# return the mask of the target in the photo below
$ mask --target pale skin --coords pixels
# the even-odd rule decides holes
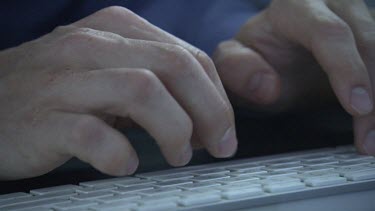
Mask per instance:
[[[374,26],[373,21],[362,1],[308,0],[274,0],[268,8],[245,24],[234,39],[221,43],[213,57],[214,62],[203,52],[150,24],[127,9],[116,7],[107,8],[68,26],[58,28],[49,34],[31,42],[0,52],[0,101],[0,158],[2,162],[0,169],[0,179],[5,180],[25,178],[43,174],[57,167],[74,156],[88,163],[104,173],[116,176],[131,174],[135,171],[139,162],[136,153],[125,136],[112,127],[120,117],[123,121],[132,120],[144,128],[154,137],[167,161],[174,166],[185,165],[191,159],[192,146],[204,146],[214,157],[227,157],[232,155],[237,148],[233,111],[221,82],[232,93],[240,97],[256,108],[277,111],[292,108],[309,97],[313,100],[325,98],[323,102],[330,102],[332,90],[342,105],[355,119],[356,145],[364,153],[375,154],[364,146],[365,137],[373,128],[375,120],[373,113],[373,61]],[[329,81],[325,80],[324,74],[328,75]]]
[[[361,0],[274,0],[268,8],[249,20],[232,40],[222,42],[218,47],[214,55],[214,60],[224,85],[230,92],[246,101],[250,106],[270,111],[282,111],[299,107],[309,107],[333,102],[335,96],[341,105],[354,119],[355,144],[362,153],[375,155],[375,121],[373,92],[375,92],[375,23],[365,3]]]
[[[88,163],[104,173],[116,176],[131,174],[135,171],[139,162],[136,153],[125,136],[112,127],[114,116],[132,120],[145,129],[154,137],[167,161],[174,166],[186,165],[192,155],[192,137],[216,157],[227,157],[232,155],[237,148],[233,111],[224,90],[212,61],[206,54],[194,47],[159,29],[128,10],[120,7],[109,7],[68,26],[59,27],[49,34],[33,41],[0,53],[0,65],[2,69],[0,81],[1,99],[0,123],[1,127],[0,152],[0,179],[7,180],[31,177],[43,174],[55,168],[74,156]]]

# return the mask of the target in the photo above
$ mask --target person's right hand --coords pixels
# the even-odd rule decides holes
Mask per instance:
[[[138,165],[137,155],[125,137],[107,123],[114,117],[128,117],[146,129],[156,140],[167,161],[174,166],[185,165],[192,156],[191,137],[196,137],[211,154],[217,157],[227,157],[235,152],[237,144],[233,112],[212,62],[206,54],[190,45],[157,28],[126,9],[118,7],[110,7],[68,26],[59,27],[51,33],[31,42],[0,52],[0,161],[0,179],[17,179],[40,175],[49,171],[75,156],[105,173],[119,176],[133,173]]]
[[[243,25],[235,37],[231,40],[222,42],[218,47],[213,57],[219,73],[226,88],[254,108],[275,112],[300,109],[307,111],[311,109],[319,109],[323,106],[340,104],[354,119],[355,144],[361,152],[371,155],[375,155],[375,113],[374,109],[375,77],[375,22],[363,0],[273,0],[268,7],[255,16],[250,18],[247,23]]]

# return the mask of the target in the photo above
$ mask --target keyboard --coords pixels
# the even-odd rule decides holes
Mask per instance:
[[[0,195],[0,210],[45,211],[119,211],[132,210],[136,211],[153,210],[238,210],[242,209],[267,210],[332,210],[337,207],[341,210],[375,210],[375,158],[371,156],[361,155],[351,146],[339,147],[244,159],[171,169],[162,171],[144,173],[131,176],[84,182],[77,185],[71,184],[32,190],[28,193],[20,192]]]

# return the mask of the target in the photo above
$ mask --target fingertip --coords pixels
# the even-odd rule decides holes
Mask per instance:
[[[366,136],[363,142],[362,147],[361,147],[363,152],[365,152],[365,154],[372,155],[374,156],[375,154],[375,130],[371,130]]]
[[[178,164],[178,166],[184,166],[189,163],[191,159],[193,154],[193,150],[191,145],[189,143],[184,149],[179,157]]]
[[[191,159],[193,154],[193,149],[189,142],[180,152],[175,152],[173,156],[168,156],[167,159],[168,163],[173,166],[175,167],[179,167],[184,166],[189,163]]]
[[[221,140],[218,142],[214,143],[206,149],[215,157],[218,158],[225,158],[232,157],[236,152],[238,143],[234,128],[229,128],[225,133]]]
[[[125,168],[126,170],[124,173],[124,175],[129,175],[134,174],[138,167],[139,163],[139,158],[138,160],[137,156],[132,156],[128,159],[127,163],[127,167]]]

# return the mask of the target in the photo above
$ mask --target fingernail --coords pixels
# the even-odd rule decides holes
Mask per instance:
[[[216,144],[215,149],[215,156],[224,158],[232,156],[236,152],[237,146],[237,141],[235,133],[235,131],[233,128],[229,128],[225,133],[223,137],[220,142]]]
[[[134,173],[136,170],[138,166],[139,161],[137,160],[139,159],[137,159],[132,156],[131,156],[128,161],[127,167],[127,171],[126,174],[130,175]]]
[[[352,90],[351,100],[351,104],[354,110],[355,109],[359,114],[364,115],[370,113],[373,109],[373,104],[372,102],[369,94],[364,88],[360,87],[357,87]]]
[[[364,142],[363,147],[366,153],[370,155],[375,155],[375,131],[373,130],[370,132],[369,132]]]
[[[187,164],[191,159],[192,155],[192,148],[190,144],[188,144],[185,148],[180,155],[179,161],[179,165],[183,166]]]

